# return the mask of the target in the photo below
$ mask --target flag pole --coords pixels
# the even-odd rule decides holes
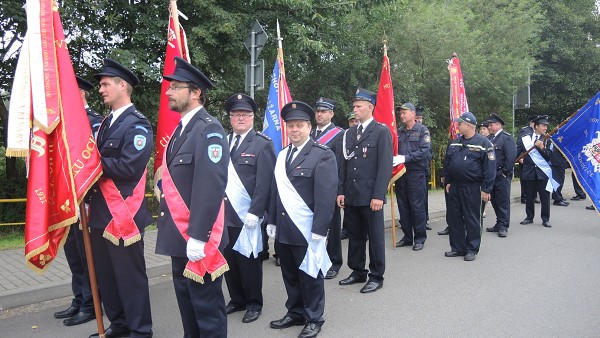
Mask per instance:
[[[98,330],[99,338],[105,338],[105,331],[103,323],[101,307],[96,278],[95,268],[93,260],[93,252],[92,254],[90,235],[88,225],[88,216],[85,207],[84,202],[81,202],[79,206],[80,222],[82,227],[83,237],[89,276],[90,285],[92,293],[94,308]]]
[[[579,112],[579,108],[577,111],[572,114],[566,119],[558,125],[551,131],[550,132],[545,134],[544,137],[544,141],[549,138],[555,133],[563,126],[574,116]],[[519,156],[515,161],[515,163],[517,163],[530,153],[530,152],[534,150],[536,146],[535,145],[530,148],[524,153]]]
[[[181,55],[183,55],[182,51],[182,47],[180,39],[180,27],[178,18],[179,16],[177,8],[177,0],[170,0],[170,14],[173,20],[175,33],[176,35],[176,45],[178,50]]]

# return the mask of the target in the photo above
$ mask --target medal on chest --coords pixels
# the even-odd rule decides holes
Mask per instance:
[[[363,158],[366,158],[367,156],[367,147],[363,147]]]

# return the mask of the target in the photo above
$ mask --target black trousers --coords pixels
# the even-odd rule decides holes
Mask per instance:
[[[71,306],[79,309],[80,312],[90,313],[94,313],[94,307],[92,293],[90,285],[89,275],[87,261],[83,239],[83,234],[79,227],[79,222],[72,224],[65,242],[64,250],[67,261],[72,274],[72,279],[71,286],[74,297],[72,301]]]
[[[229,241],[224,250],[223,254],[229,266],[230,270],[225,273],[225,279],[230,297],[229,305],[240,306],[246,306],[247,310],[261,311],[263,306],[262,283],[263,279],[262,260],[260,257],[247,257],[232,249],[239,237],[242,228],[234,227],[226,227],[229,234]]]
[[[532,180],[525,180],[526,194],[527,195],[526,202],[526,215],[527,219],[533,220],[535,215],[535,199],[536,193],[539,193],[541,205],[541,217],[542,221],[549,221],[550,213],[550,192],[546,191],[546,185],[548,181],[548,177],[544,179]]]
[[[422,171],[408,171],[395,182],[395,190],[397,201],[401,222],[401,227],[404,234],[403,240],[410,243],[425,243],[427,236],[426,230],[427,216],[426,202],[427,198],[427,191],[426,172]]]
[[[481,214],[481,188],[478,186],[459,186],[452,184],[449,191],[447,202],[447,219],[449,227],[449,240],[452,251],[461,252],[469,252],[478,253],[480,248],[482,227]]]
[[[584,198],[586,197],[586,193],[585,192],[579,184],[577,180],[576,179],[575,175],[572,171],[572,179],[574,190],[577,196]]]
[[[369,206],[351,206],[347,205],[344,210],[349,242],[348,247],[348,267],[353,270],[352,274],[361,277],[368,274],[369,278],[378,281],[383,281],[383,275],[385,271],[385,247],[384,228],[383,209],[378,211],[372,211]],[[366,260],[366,243],[369,239],[369,270],[365,270]]]
[[[103,238],[103,229],[91,229],[91,241],[97,278],[102,298],[103,306],[111,327],[118,329],[131,329],[131,337],[152,337],[152,323],[148,282],[144,257],[144,244],[143,239],[126,247],[121,239],[119,247]]]
[[[564,198],[562,194],[562,189],[564,184],[565,176],[565,169],[560,167],[552,166],[551,165],[553,179],[559,184],[559,186],[556,190],[552,192],[552,199],[555,201],[560,201],[564,200]]]
[[[327,238],[327,252],[329,256],[332,263],[330,270],[339,271],[343,263],[343,258],[341,242],[341,214],[340,209],[336,204],[334,211],[333,217],[330,223],[329,230]]]
[[[496,177],[491,195],[491,203],[495,212],[496,216],[496,221],[495,226],[499,229],[508,229],[510,221],[510,199],[511,181],[511,177],[505,177],[503,174],[499,173]]]
[[[208,273],[204,275],[204,284],[199,283],[183,276],[183,272],[188,261],[187,257],[171,257],[172,267],[173,282],[184,331],[184,338],[222,338],[227,337],[227,320],[225,308],[225,302],[222,289],[222,276],[213,281]]]
[[[281,264],[281,271],[288,298],[285,305],[288,310],[287,314],[294,319],[303,319],[307,322],[323,324],[324,320],[323,316],[325,303],[324,276],[320,271],[317,278],[313,278],[298,268],[302,262],[306,253],[307,246],[300,246],[278,243],[278,252]]]

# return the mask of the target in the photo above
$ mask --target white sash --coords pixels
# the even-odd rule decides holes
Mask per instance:
[[[293,223],[298,227],[308,244],[307,251],[299,269],[305,272],[313,278],[317,278],[319,271],[322,271],[324,276],[332,265],[326,249],[326,240],[312,240],[313,213],[296,190],[287,176],[285,163],[286,155],[282,150],[278,156],[275,168],[275,176],[278,192],[283,205]]]
[[[246,218],[251,203],[251,199],[236,171],[231,161],[230,160],[228,168],[228,179],[226,189],[226,195],[241,221],[244,222]],[[253,229],[247,229],[246,227],[242,227],[240,234],[233,248],[241,254],[249,258],[254,252],[254,257],[257,258],[263,246],[261,229],[262,217],[258,220],[258,225]]]
[[[550,193],[555,190],[561,185],[553,179],[552,174],[552,170],[548,163],[541,155],[538,151],[536,146],[529,154],[534,163],[543,171],[545,175],[549,178],[545,189]],[[525,149],[529,149],[534,146],[533,137],[534,133],[533,135],[526,135],[522,137],[522,141]]]

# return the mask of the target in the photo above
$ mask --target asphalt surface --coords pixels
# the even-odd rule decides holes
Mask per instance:
[[[391,231],[387,229],[386,268],[384,288],[372,294],[359,294],[360,285],[340,287],[337,282],[351,273],[345,265],[336,279],[326,281],[326,297],[325,322],[320,337],[509,337],[600,337],[600,229],[600,219],[597,212],[585,210],[589,199],[563,207],[551,207],[551,228],[544,228],[539,217],[539,205],[535,205],[537,216],[533,225],[519,225],[525,215],[524,204],[513,204],[510,230],[507,238],[498,238],[496,234],[484,232],[480,254],[474,262],[466,262],[459,258],[445,258],[443,252],[449,250],[448,237],[435,234],[446,226],[442,217],[431,223],[433,228],[423,250],[417,253],[409,248],[391,249]],[[69,296],[0,311],[0,337],[86,337],[97,330],[94,321],[75,327],[66,327],[51,315],[70,304]],[[300,333],[301,327],[278,330],[269,329],[269,322],[284,316],[286,296],[280,272],[272,259],[264,263],[264,314],[255,322],[246,325],[241,322],[243,311],[229,316],[228,331],[230,337],[295,337]],[[155,337],[181,337],[183,333],[170,276],[166,274],[151,279],[151,299]],[[488,206],[485,226],[491,226],[494,218],[492,208]],[[347,241],[343,241],[345,253]],[[228,295],[224,284],[226,301]]]

